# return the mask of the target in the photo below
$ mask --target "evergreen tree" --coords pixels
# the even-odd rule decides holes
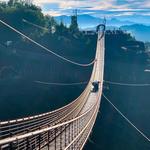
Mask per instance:
[[[77,15],[73,15],[72,17],[71,15],[71,20],[70,31],[73,33],[75,33],[79,31],[77,20]]]
[[[67,28],[64,24],[62,20],[60,24],[56,26],[56,31],[58,34],[59,35],[67,35],[65,34],[69,31],[68,30]]]

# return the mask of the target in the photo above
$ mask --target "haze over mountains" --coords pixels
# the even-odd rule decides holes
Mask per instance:
[[[124,30],[126,30],[132,34],[137,40],[146,41],[150,41],[150,22],[148,22],[148,19],[150,19],[150,16],[144,16],[146,17],[138,16],[136,17],[140,19],[135,20],[134,18],[126,18],[122,19],[122,18],[117,19],[115,18],[107,19],[107,28],[109,29],[120,28]],[[78,22],[81,29],[92,30],[96,29],[95,28],[98,24],[103,22],[103,19],[101,18],[96,17],[89,15],[79,15],[78,18]],[[54,18],[59,22],[62,21],[67,25],[69,25],[71,21],[70,16],[66,16],[65,15],[61,16],[58,16]],[[128,21],[131,20],[133,21]]]
[[[100,23],[104,22],[103,21],[103,18],[100,18],[89,15],[79,15],[78,18],[78,22],[80,26],[80,28],[84,28],[85,30],[85,28],[94,27]],[[120,21],[119,19],[113,18],[112,19],[108,19],[107,21],[107,25],[110,26],[114,26],[119,27],[125,25],[131,25],[135,23],[136,22],[126,21]],[[70,24],[71,21],[70,16],[68,16],[62,15],[64,16],[58,16],[54,18],[59,22],[62,21],[67,25]]]
[[[150,41],[150,26],[145,25],[141,24],[135,24],[131,25],[125,25],[120,28],[129,32],[134,36],[136,36],[134,37],[138,40],[146,41]]]

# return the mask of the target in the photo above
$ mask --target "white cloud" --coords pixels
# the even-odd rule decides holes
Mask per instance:
[[[149,14],[150,10],[150,0],[33,0],[33,3],[41,7],[44,13],[44,14],[57,15],[65,14],[68,15],[69,11],[67,11],[65,10],[74,9],[78,8],[76,9],[83,10],[81,11],[84,15],[84,13],[89,14],[94,14],[105,15],[111,16],[111,12],[112,12],[112,16],[115,15],[121,16],[122,15],[133,15],[139,13],[139,14],[145,11],[144,14]],[[56,4],[58,5],[54,8],[49,6],[52,6],[49,4]],[[103,11],[106,12],[103,14],[99,14],[103,12]],[[114,12],[118,12],[118,14],[114,14]],[[3,1],[7,1],[5,0],[0,0]],[[107,11],[109,13],[107,14],[106,14]],[[148,11],[149,8],[149,13]],[[71,14],[71,11],[70,12]]]
[[[48,11],[44,11],[42,12],[46,15],[57,16],[63,15],[63,12],[59,11],[50,10]]]

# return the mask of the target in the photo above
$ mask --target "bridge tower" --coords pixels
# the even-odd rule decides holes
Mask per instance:
[[[76,9],[74,10],[73,11],[73,15],[71,17],[71,22],[70,29],[72,32],[76,32],[79,31],[78,22],[78,10]]]

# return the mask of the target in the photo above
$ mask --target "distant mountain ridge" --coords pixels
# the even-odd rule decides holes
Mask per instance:
[[[121,29],[126,30],[132,34],[137,40],[146,41],[150,41],[150,26],[141,24],[134,24],[132,25],[127,25],[120,27]]]
[[[130,21],[122,21],[118,19],[114,18],[110,19],[107,19],[107,28],[108,30],[119,29],[119,28],[123,30],[127,30],[128,32],[132,33],[132,34],[137,40],[146,41],[150,41],[150,25],[138,24],[134,22]],[[78,23],[80,28],[86,30],[95,30],[98,24],[103,22],[103,19],[101,18],[95,17],[88,15],[78,15]],[[59,16],[55,17],[56,21],[59,22],[63,21],[67,26],[69,26],[71,21],[71,18],[72,17],[63,15],[64,16]]]
[[[104,22],[103,21],[103,19],[101,18],[95,17],[88,15],[78,15],[78,23],[81,29],[82,28],[89,28],[94,27],[100,23]],[[134,24],[134,22],[128,21],[121,21],[115,18],[111,18],[113,19],[108,19],[107,21],[107,25],[110,26],[114,26],[119,27],[125,25],[130,25]],[[62,15],[64,16],[59,16],[55,17],[56,21],[59,22],[63,21],[65,23],[63,24],[69,25],[71,21],[71,17],[69,16]]]

